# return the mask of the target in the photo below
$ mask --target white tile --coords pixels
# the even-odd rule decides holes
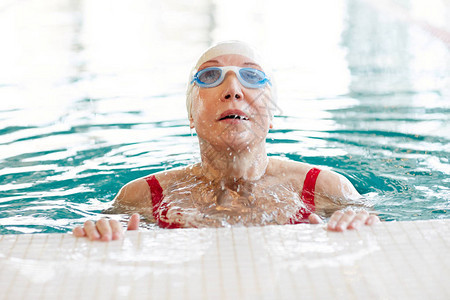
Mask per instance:
[[[78,239],[69,234],[35,235],[8,235],[0,237],[0,287],[2,291],[0,299],[40,298],[45,299],[217,299],[296,299],[371,299],[397,298],[418,299],[450,299],[450,261],[450,220],[403,222],[382,223],[374,227],[365,227],[360,230],[342,233],[327,232],[320,226],[307,225],[228,228],[212,229],[190,229],[129,232],[124,240],[109,243],[91,242],[84,238]]]

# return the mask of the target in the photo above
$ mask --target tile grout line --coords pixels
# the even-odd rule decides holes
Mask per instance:
[[[82,291],[84,286],[83,282],[85,281],[85,277],[83,276],[79,279],[78,284],[77,294],[75,298],[77,299],[81,299],[83,298]],[[89,270],[90,259],[91,245],[93,241],[88,240],[86,244],[88,245],[88,250],[84,267],[85,270]],[[77,243],[78,245],[78,241],[82,238],[76,238]]]
[[[26,299],[25,297],[28,290],[29,290],[31,283],[31,279],[28,279],[26,283],[26,285],[24,289],[23,290],[22,295],[22,299]],[[31,235],[31,237],[28,244],[24,256],[23,254],[23,259],[25,260],[28,258],[26,258],[29,252],[30,245],[32,244],[32,240],[34,239],[34,235]]]
[[[301,293],[299,293],[297,285],[291,270],[289,267],[286,267],[286,272],[288,275],[289,280],[292,286],[293,290],[297,295],[301,295]],[[285,244],[284,242],[284,238],[279,235],[280,243],[284,249],[287,249]],[[305,269],[307,269],[306,267]]]
[[[67,276],[67,272],[65,271],[62,276],[62,284],[61,284],[57,294],[58,295],[57,299],[63,299],[63,293]],[[64,241],[66,239],[66,235],[62,235],[59,242],[59,249],[61,249]],[[74,238],[74,246],[75,248],[78,242],[78,238]]]
[[[32,236],[29,238],[28,244],[22,258],[23,260],[27,260],[27,257],[29,252],[30,246],[31,246],[34,239],[34,235],[30,235]],[[29,288],[31,283],[31,279],[28,279],[26,286],[22,294],[22,298],[24,299],[25,298],[26,292]]]
[[[168,278],[172,277],[170,270],[171,265],[168,265],[167,268],[166,276],[164,276],[165,280],[165,290],[166,294],[165,295],[165,299],[169,300],[171,297],[171,293],[170,284],[171,280]],[[173,241],[170,242],[173,243]]]
[[[450,249],[450,245],[448,241],[444,238],[442,236],[440,232],[435,226],[434,222],[430,222],[431,228],[432,226],[434,230],[435,230],[442,241],[447,247],[448,248]]]
[[[384,246],[381,246],[380,248],[383,255],[386,259],[386,261],[388,264],[392,274],[396,274],[395,275],[394,277],[398,279],[399,283],[405,285],[402,281],[397,269],[393,267],[392,261],[390,257],[390,255],[386,250]],[[388,232],[390,232],[389,231],[386,225],[382,223],[379,225],[382,225],[384,230]],[[382,271],[381,274],[383,274]],[[392,240],[392,235],[391,238]],[[373,228],[372,229],[373,231]]]
[[[306,257],[302,254],[305,240],[301,233],[311,234],[307,227],[305,231],[285,230],[281,228],[271,231],[265,227],[224,230],[216,230],[216,252],[211,244],[211,259],[218,259],[217,280],[210,281],[212,289],[206,290],[206,282],[209,278],[205,270],[209,263],[203,255],[193,266],[202,267],[201,292],[198,288],[198,298],[206,298],[222,291],[221,298],[231,297],[230,288],[240,288],[238,298],[249,298],[253,289],[259,289],[260,297],[266,299],[271,292],[278,292],[269,298],[279,298],[281,288],[281,296],[286,297],[302,294],[315,299],[328,295],[333,298],[362,296],[366,294],[371,297],[443,297],[450,294],[445,281],[449,276],[446,252],[449,248],[447,235],[450,223],[431,222],[427,224],[416,222],[394,222],[368,228],[373,234],[378,246],[376,252],[366,256],[367,262],[358,261],[349,269],[339,258],[339,249],[329,258],[336,259],[341,271],[333,270],[326,266],[308,268],[309,261],[302,261],[309,256],[312,260],[329,257],[321,252],[309,252]],[[92,296],[103,297],[118,289],[118,283],[123,282],[125,294],[130,294],[130,286],[134,284],[132,299],[144,297],[150,284],[157,284],[162,290],[160,297],[188,299],[198,281],[189,276],[190,265],[184,260],[178,269],[171,265],[160,282],[151,279],[154,261],[150,260],[152,267],[142,279],[150,282],[146,284],[130,275],[120,282],[119,272],[122,260],[108,259],[107,254],[116,249],[114,245],[102,245],[82,239],[62,235],[59,240],[48,235],[42,238],[38,235],[10,237],[2,237],[0,245],[7,244],[6,251],[13,260],[13,268],[9,268],[10,263],[6,261],[7,270],[11,269],[12,280],[9,287],[5,279],[6,294],[0,297],[26,298],[32,292],[39,298],[58,296]],[[336,239],[319,240],[307,239],[317,246],[324,245],[332,246],[340,242],[361,245],[365,249],[365,237],[365,231],[347,232]],[[137,256],[133,265],[129,265],[132,276],[148,266],[140,257],[151,249],[142,245],[150,235],[139,234],[131,245]],[[37,284],[34,280],[41,270],[46,271],[45,262],[52,263],[54,267],[47,271],[56,271],[50,281]],[[332,281],[334,275],[345,274],[355,277],[356,281],[342,281],[342,287],[348,289],[339,291],[341,281]],[[176,283],[178,270],[184,271],[180,288],[171,290],[171,283]],[[256,265],[259,253],[266,255],[261,265]],[[111,264],[113,273],[98,272]],[[278,269],[287,272],[278,278],[276,259],[280,263]],[[228,280],[224,276],[234,275],[235,271],[237,280]],[[288,251],[294,256],[286,256],[277,249]],[[104,285],[112,288],[105,292],[98,289]],[[272,270],[266,277],[261,277],[264,270]],[[233,258],[229,253],[229,246],[233,247]],[[168,248],[177,247],[169,240]],[[259,242],[262,237],[264,244],[262,248]],[[250,236],[250,232],[263,234],[257,235]],[[29,266],[34,272],[28,275]],[[92,273],[100,279],[91,278]],[[116,295],[120,300],[123,293]],[[153,237],[159,236],[155,230]],[[431,270],[423,269],[429,265]],[[25,268],[19,268],[23,262]],[[270,291],[265,295],[261,291]],[[88,271],[91,275],[83,276]],[[164,288],[169,289],[164,295]],[[142,260],[145,266],[139,265]],[[70,270],[72,263],[75,268]],[[122,255],[124,250],[122,241]],[[84,259],[87,263],[84,268]]]
[[[5,258],[8,259],[10,258],[13,252],[13,250],[16,246],[17,242],[19,238],[19,235],[16,235],[13,244],[9,250],[9,252],[6,256]]]
[[[377,276],[376,276],[381,283],[383,295],[389,294],[386,287],[387,285],[385,280],[383,276],[383,272],[380,272],[380,269],[378,268],[379,264],[374,263],[374,260],[372,256],[370,255],[369,254],[368,260],[370,261],[371,269],[375,271]],[[382,246],[380,246],[379,240],[376,238],[377,236],[373,226],[369,226],[369,229],[374,236],[377,243],[379,253],[383,253],[382,249],[381,251]],[[367,276],[365,276],[366,278],[367,281]]]
[[[352,299],[357,299],[355,292],[349,280],[345,275],[345,271],[342,263],[339,263],[339,268],[341,272],[342,275],[344,275],[343,278],[348,292],[351,293],[352,297]],[[343,232],[340,233],[344,236],[344,239],[348,241],[349,239],[348,231],[346,230]]]
[[[241,276],[239,268],[238,257],[237,259],[238,255],[236,249],[236,245],[234,231],[232,227],[230,228],[231,234],[232,245],[233,251],[233,256],[234,260],[236,277],[237,281],[238,289],[240,297],[240,299],[242,299],[244,294],[243,293],[243,288],[241,282]]]
[[[168,279],[171,277],[170,267],[172,266],[168,265],[167,268],[166,276],[164,276],[165,280],[165,299],[169,299],[168,300],[171,298],[171,290],[169,285],[170,285],[171,280]],[[173,243],[172,240],[171,242]]]
[[[62,283],[61,283],[59,288],[56,291],[56,298],[58,299],[62,299],[63,297],[63,292],[62,292],[66,278],[66,272],[63,272],[62,276]],[[58,249],[60,249],[62,248],[62,244],[65,237],[65,235],[61,235],[58,245]],[[75,242],[76,244],[76,240],[75,238]]]
[[[10,248],[7,255],[6,253],[5,256],[5,261],[8,261],[9,260],[14,248],[17,242],[18,236],[19,235],[16,235],[13,243]],[[0,277],[1,279],[1,275],[3,272],[3,268],[1,268],[0,271]],[[3,235],[1,235],[2,239],[3,241]],[[10,287],[12,283],[13,282],[11,282]],[[3,298],[6,299],[8,298]]]
[[[204,258],[205,260],[205,255],[202,255],[201,258],[200,262],[201,266],[201,273],[202,291],[202,299],[207,299],[206,281],[205,270],[205,265]]]
[[[45,248],[46,250],[47,246],[49,235],[46,235],[44,245],[43,245],[39,254],[37,260],[41,261],[41,258],[43,254]],[[39,294],[39,299],[44,299],[45,297],[44,298],[46,288],[48,285],[48,281],[47,281],[43,284],[42,288],[40,296]]]
[[[320,299],[319,295],[316,289],[316,285],[313,279],[312,278],[312,272],[311,268],[308,267],[310,266],[305,265],[304,271],[307,276],[305,276],[306,279],[309,283],[310,288],[311,286],[311,294],[313,295],[313,299]],[[293,225],[291,226],[295,226],[297,225]],[[298,242],[300,242],[299,240]]]
[[[373,286],[370,285],[370,281],[367,275],[367,272],[362,272],[362,277],[363,277],[367,287],[367,290],[369,294],[368,296],[371,297],[375,295],[377,290],[373,290]],[[380,273],[378,268],[373,268],[371,267],[370,269],[375,271],[376,272],[378,276],[377,276],[382,284],[383,287],[385,287],[385,283],[382,272]],[[375,239],[377,244],[375,245],[379,248],[381,248],[376,238],[376,234],[373,228],[373,226],[369,226],[367,227],[366,227],[372,236],[370,237]],[[370,265],[372,266],[376,266],[372,257],[372,255],[368,255],[367,259],[370,259],[371,264]],[[360,239],[363,239],[359,230],[357,232]]]
[[[136,288],[135,287],[135,280],[133,280],[130,284],[130,295],[128,295],[129,300],[130,299],[132,299],[136,298],[135,293]],[[134,248],[134,250],[140,250],[141,243],[140,234],[142,234],[138,231],[136,235],[136,245]],[[137,267],[137,262],[136,259],[133,263],[133,270],[130,272],[134,273]],[[125,238],[124,236],[122,243],[123,244],[125,240]],[[123,251],[123,246],[121,250]]]
[[[254,252],[254,249],[251,241],[250,234],[248,227],[246,227],[246,231],[247,239],[251,257],[252,267],[256,290],[260,293],[262,292],[261,285],[259,282],[259,279],[258,274],[256,270],[256,264]]]
[[[220,299],[224,299],[225,293],[222,270],[223,272],[221,258],[219,232],[219,228],[217,228],[215,229],[216,237],[216,245],[217,255],[219,276],[220,294]]]
[[[114,282],[113,286],[115,287],[115,291],[114,289],[113,294],[112,300],[116,300],[118,296],[119,290],[117,287],[119,286],[120,282],[120,273],[116,273],[114,277]],[[120,242],[120,253],[123,254],[124,244],[126,238],[124,233]]]
[[[19,272],[17,269],[13,276],[13,278],[7,290],[6,291],[5,296],[6,294],[5,299],[8,299],[11,292],[12,287],[13,287]],[[16,247],[17,242],[19,238],[19,235],[17,235],[13,245],[13,247],[11,247],[10,252],[7,258],[8,259],[10,259],[12,253],[14,248]],[[23,254],[23,258],[26,254],[26,250],[25,253]],[[32,239],[32,235],[29,242],[29,244]],[[28,245],[27,248],[28,250]]]
[[[101,283],[102,279],[101,276],[94,276],[94,278],[93,280],[89,282],[90,286],[93,286],[94,290],[94,299],[99,299],[99,287]],[[98,260],[98,264],[99,268],[103,268],[101,267],[103,266],[105,257],[104,258],[104,253],[101,254],[103,254],[101,259]],[[104,242],[102,241],[101,243],[106,244],[110,243],[108,242],[110,241]],[[100,255],[100,250],[99,253]]]
[[[188,262],[187,260],[183,262],[184,277],[183,284],[183,289],[184,299],[190,299],[190,297],[188,297],[189,293],[189,277],[190,277],[188,273]],[[188,257],[188,255],[186,252],[186,257]],[[187,250],[187,248],[184,249]]]
[[[156,291],[155,285],[154,284],[154,280],[151,280],[155,277],[154,274],[154,266],[155,262],[154,260],[150,260],[150,266],[148,290],[150,295],[152,295],[154,291]],[[155,230],[152,234],[152,240],[156,240],[157,233]]]
[[[405,230],[404,225],[406,224],[400,221],[399,226],[405,234],[406,237],[412,247],[420,258],[423,259],[425,258],[419,250],[416,245],[411,238],[409,232]],[[407,260],[408,266],[409,264],[411,268],[414,272],[415,277],[417,278],[418,282],[423,282],[421,279],[420,275],[418,275],[413,265],[410,260]],[[422,285],[422,290],[426,290],[426,292],[428,295],[427,299],[431,299],[430,292],[430,291]],[[414,223],[414,226],[417,230],[423,236],[422,230],[416,226],[416,223]],[[438,280],[431,271],[431,276],[435,277],[437,282],[439,282],[439,278]]]
[[[328,268],[324,270],[325,277],[326,277],[332,294],[334,295],[334,299],[339,299],[339,295],[336,292],[336,288],[331,279]],[[346,287],[347,287],[347,291],[350,290],[351,292],[351,288],[345,276],[342,276],[342,278],[344,282]],[[339,268],[341,275],[344,275],[345,273],[343,270],[342,264],[339,263]],[[326,230],[326,234],[328,239],[328,244],[330,241],[330,232]]]
[[[101,267],[105,266],[107,262],[108,252],[109,254],[110,245],[112,241],[107,241],[109,242],[104,243],[104,250],[103,257],[101,261]],[[100,276],[96,281],[96,293],[98,296],[99,287],[103,286],[102,285],[98,283],[102,283],[102,279]],[[96,297],[96,299],[99,299],[99,297]]]
[[[275,269],[273,264],[273,260],[269,252],[268,257],[269,263],[269,267],[271,270],[270,274],[271,272],[272,282],[276,283],[275,282],[277,281],[275,275]],[[261,227],[261,229],[260,229],[262,233],[264,244],[266,247],[267,249],[267,242],[266,231],[267,230],[263,229],[268,227]],[[281,299],[280,296],[280,292],[278,288],[278,284],[275,284],[275,292],[277,296],[276,299]]]
[[[422,251],[419,251],[415,244],[410,237],[409,233],[405,230],[403,223],[399,222],[399,226],[405,234],[409,242],[409,243],[421,259],[424,259],[424,257],[421,252]],[[409,260],[407,260],[408,266],[409,264],[411,268],[414,272],[414,274],[418,282],[422,282],[421,278],[417,274],[415,269]],[[422,285],[422,290],[425,290],[427,295],[427,299],[431,299],[430,292],[426,286]],[[422,231],[415,225],[414,225],[418,232],[424,237]],[[433,277],[435,277],[431,272],[430,272]],[[440,281],[438,280],[434,280],[438,282]]]
[[[439,231],[439,229],[438,231],[434,225],[434,222],[430,222],[430,225],[437,234],[442,242],[446,247],[448,249],[450,248],[448,244],[447,244],[445,239],[444,239]],[[450,273],[449,270],[448,266],[444,265],[446,268],[448,273]],[[446,293],[448,297],[448,294],[449,290],[447,289],[446,288]],[[439,251],[438,253],[435,253],[439,256],[440,255]],[[422,232],[421,232],[423,237],[425,237]],[[446,286],[444,285],[440,285],[444,287]]]
[[[398,242],[396,238],[389,229],[390,228],[386,228],[391,240],[396,246],[397,251],[403,255],[401,256],[406,265],[407,265],[410,267],[411,271],[415,271],[414,270],[406,259],[400,244]],[[399,280],[403,285],[404,289],[403,289],[408,296],[407,297],[408,299],[412,299],[412,296],[407,288],[403,278],[400,276],[399,275],[396,269],[394,268],[399,279]]]

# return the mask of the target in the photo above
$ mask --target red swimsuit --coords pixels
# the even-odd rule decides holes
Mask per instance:
[[[317,178],[321,170],[313,167],[307,174],[305,179],[301,196],[302,201],[306,204],[306,208],[301,208],[290,221],[289,224],[307,223],[307,219],[310,214],[315,211],[314,195],[315,193],[315,186]],[[145,178],[149,186],[151,191],[153,210],[153,215],[159,227],[172,229],[175,228],[182,228],[181,224],[174,222],[170,223],[165,221],[168,209],[167,203],[162,203],[163,197],[163,190],[155,176],[152,175]]]

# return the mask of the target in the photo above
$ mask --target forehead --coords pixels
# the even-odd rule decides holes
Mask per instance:
[[[223,55],[215,57],[207,61],[200,65],[199,70],[200,70],[207,67],[214,66],[239,66],[243,67],[245,67],[243,66],[256,68],[262,70],[261,66],[260,66],[252,59],[242,55],[234,54],[226,54],[228,55]]]

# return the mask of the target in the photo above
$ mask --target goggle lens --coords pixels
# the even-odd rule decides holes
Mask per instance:
[[[220,69],[213,68],[215,69],[209,68],[203,70],[198,73],[198,79],[203,83],[208,84],[212,84],[219,80],[222,72]]]
[[[265,79],[265,75],[263,72],[256,69],[248,68],[243,68],[245,69],[240,69],[239,74],[240,72],[241,77],[247,82],[252,84],[256,84],[264,80]]]
[[[220,85],[224,81],[226,72],[232,70],[236,74],[238,79],[242,85],[248,88],[260,88],[264,87],[267,83],[271,85],[270,81],[265,74],[265,73],[257,69],[251,68],[242,68],[234,66],[228,66],[224,67],[212,67],[203,69],[196,73],[191,82],[192,85],[195,81],[199,87],[205,88],[209,88],[214,87]]]

